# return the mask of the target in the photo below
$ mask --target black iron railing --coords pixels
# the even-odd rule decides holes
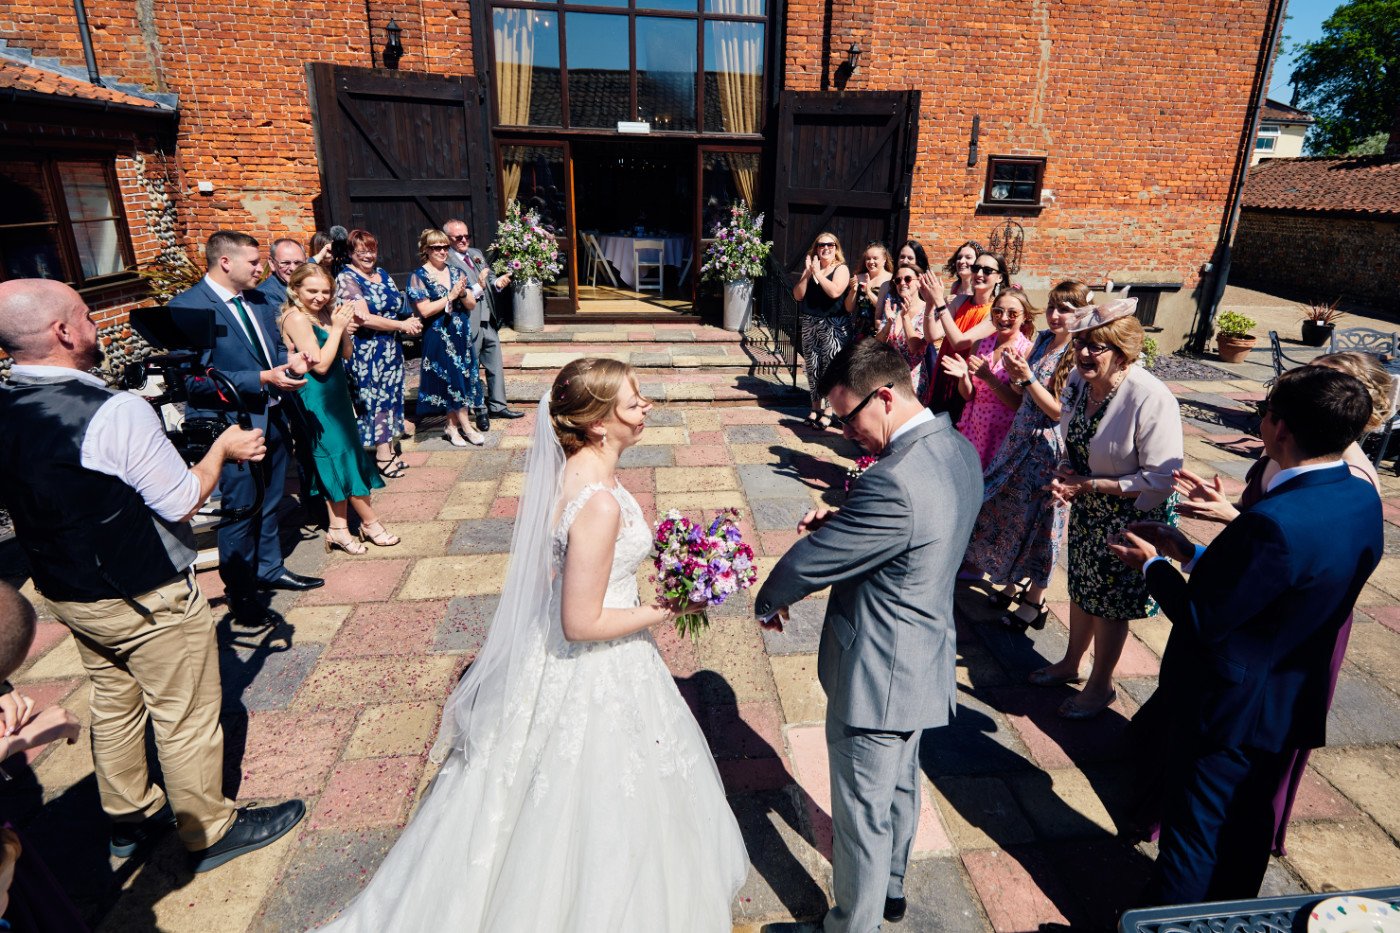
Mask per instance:
[[[791,293],[792,283],[775,258],[770,253],[765,275],[755,283],[754,312],[743,336],[743,344],[751,353],[758,368],[768,368],[775,372],[785,369],[792,384],[796,386],[797,361],[800,350],[799,308]]]

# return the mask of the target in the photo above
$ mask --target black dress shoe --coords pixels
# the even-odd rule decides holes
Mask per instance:
[[[822,933],[824,923],[820,921],[779,922],[764,924],[760,929],[761,933]]]
[[[486,410],[478,410],[474,416],[474,422],[477,430],[484,433],[490,430],[490,419]]]
[[[296,799],[265,808],[247,807],[238,810],[234,824],[220,840],[208,848],[192,854],[194,858],[193,873],[201,873],[214,869],[238,857],[266,846],[280,838],[295,826],[305,815],[306,809],[303,801]]]
[[[132,823],[128,822],[114,823],[112,827],[109,848],[111,855],[120,858],[128,858],[140,847],[152,839],[175,827],[176,819],[168,802],[156,813],[139,822]]]
[[[512,419],[516,419],[524,417],[524,412],[508,408],[504,409],[494,410],[489,413],[491,418]]]
[[[270,581],[260,581],[264,588],[300,591],[315,589],[324,585],[324,579],[297,574],[290,570],[285,569],[280,576]]]
[[[883,916],[886,921],[893,922],[901,921],[905,917],[907,908],[907,901],[905,897],[896,898],[886,897]]]

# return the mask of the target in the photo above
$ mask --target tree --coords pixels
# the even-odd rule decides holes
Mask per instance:
[[[1322,38],[1302,44],[1290,79],[1298,92],[1298,106],[1317,119],[1309,136],[1309,151],[1320,154],[1342,154],[1376,134],[1388,134],[1393,124],[1395,107],[1400,100],[1400,0],[1344,0],[1324,23]]]

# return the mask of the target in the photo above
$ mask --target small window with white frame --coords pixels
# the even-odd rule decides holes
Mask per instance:
[[[1260,125],[1255,144],[1255,151],[1272,151],[1276,148],[1276,144],[1281,131],[1279,124],[1264,123]]]

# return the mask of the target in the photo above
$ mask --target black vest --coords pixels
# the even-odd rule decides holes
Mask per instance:
[[[82,466],[82,445],[87,428],[97,411],[115,392],[74,379],[30,381],[20,379],[0,389],[0,500],[11,514],[18,540],[27,554],[36,585],[46,598],[59,601],[93,601],[118,597],[133,598],[168,583],[186,571],[197,556],[189,523],[167,522],[148,507],[136,491],[120,479]]]

